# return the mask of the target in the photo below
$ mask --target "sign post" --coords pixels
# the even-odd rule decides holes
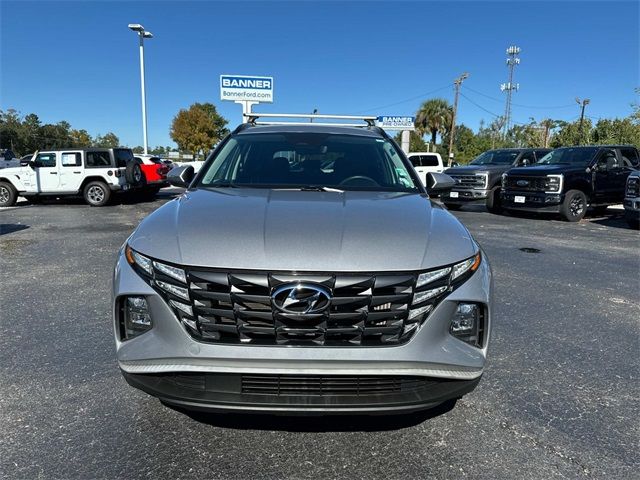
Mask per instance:
[[[415,130],[415,117],[409,116],[379,116],[377,119],[376,125],[386,130],[401,130],[401,148],[405,153],[409,153],[410,147],[410,132]]]
[[[252,106],[261,103],[273,103],[273,77],[238,75],[220,75],[220,92],[221,100],[226,101],[232,101],[242,105],[243,121],[245,121],[244,115],[252,112]]]

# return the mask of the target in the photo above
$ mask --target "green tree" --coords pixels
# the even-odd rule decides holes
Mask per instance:
[[[585,119],[582,128],[580,126],[580,121],[570,122],[562,121],[558,122],[559,128],[557,132],[553,135],[550,143],[551,147],[556,148],[564,146],[570,146],[583,145],[591,143],[591,136],[592,124],[589,119]]]
[[[415,127],[418,133],[423,137],[427,133],[431,135],[431,139],[430,143],[435,146],[437,134],[443,135],[448,131],[451,126],[453,111],[451,106],[446,99],[436,98],[425,101],[420,107],[416,113]]]
[[[83,129],[79,130],[72,129],[70,132],[70,136],[72,141],[72,147],[83,148],[89,147],[93,144],[93,140],[91,136],[87,131]]]
[[[174,118],[171,126],[170,133],[171,138],[177,143],[181,151],[187,151],[196,155],[201,152],[206,153],[228,133],[228,129],[226,128],[227,120],[218,114],[215,106],[210,103],[195,103],[187,109],[181,109]]]
[[[632,144],[640,146],[640,124],[634,122],[632,117],[621,119],[617,118],[613,119],[600,119],[596,124],[592,132],[592,138],[594,143],[599,144]]]
[[[0,148],[7,148],[11,149],[16,153],[21,153],[25,150],[24,142],[24,138],[22,129],[22,125],[19,113],[13,109],[9,109],[5,111],[0,111]]]
[[[99,135],[96,136],[93,146],[97,147],[108,148],[114,148],[120,146],[120,140],[113,132],[109,132],[103,136]]]
[[[422,152],[427,151],[428,148],[426,143],[421,136],[414,131],[410,131],[410,143],[409,152]],[[402,132],[398,132],[394,138],[398,145],[401,145],[401,136]]]

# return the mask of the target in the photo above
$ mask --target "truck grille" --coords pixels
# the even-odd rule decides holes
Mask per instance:
[[[640,197],[640,177],[634,176],[630,176],[627,180],[625,196],[631,198]]]
[[[522,191],[537,191],[544,192],[547,188],[547,177],[541,177],[517,176],[508,175],[506,178],[506,189]]]
[[[478,188],[482,189],[486,188],[486,175],[461,175],[451,174],[450,176],[455,180],[457,184],[455,188]]]

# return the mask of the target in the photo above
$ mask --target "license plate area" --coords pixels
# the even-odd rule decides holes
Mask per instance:
[[[515,196],[514,199],[514,203],[525,203],[526,199],[526,197],[524,196]]]
[[[450,193],[450,197],[453,198],[457,198],[459,197],[459,193],[455,191],[451,191]]]

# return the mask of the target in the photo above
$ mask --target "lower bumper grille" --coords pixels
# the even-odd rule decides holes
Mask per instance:
[[[306,375],[253,375],[243,374],[241,381],[241,393],[267,395],[277,395],[331,396],[342,395],[356,396],[365,395],[376,395],[416,391],[427,386],[431,383],[429,378],[404,376],[332,376]]]

